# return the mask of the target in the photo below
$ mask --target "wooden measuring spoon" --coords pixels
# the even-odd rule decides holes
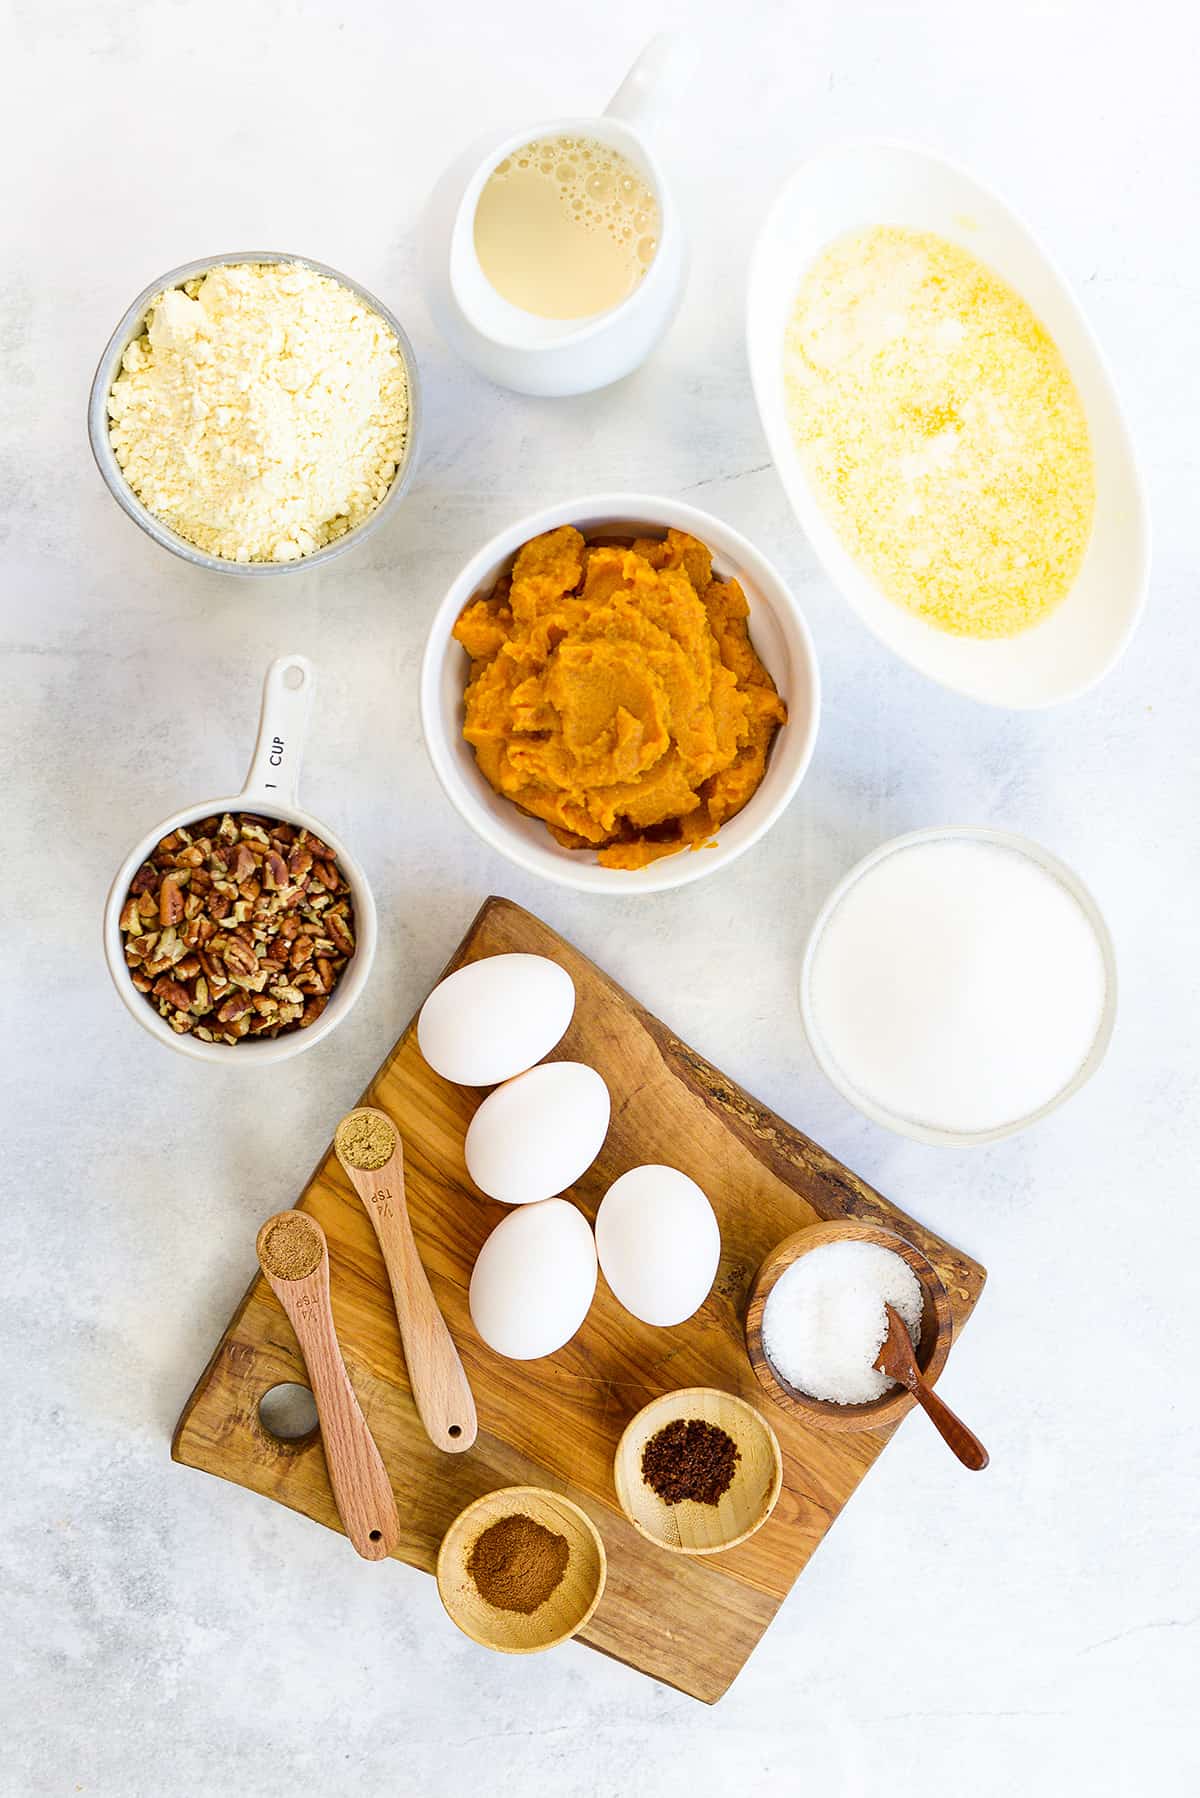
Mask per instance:
[[[478,1427],[474,1400],[461,1360],[433,1293],[417,1249],[407,1209],[401,1138],[388,1114],[376,1108],[360,1107],[343,1119],[335,1132],[335,1152],[373,1223],[389,1277],[414,1401],[427,1434],[434,1445],[449,1453],[463,1452],[475,1442]],[[347,1154],[343,1129],[354,1119],[368,1120],[390,1134],[394,1146],[384,1164],[373,1168],[355,1166]]]
[[[909,1333],[901,1317],[891,1305],[886,1304],[888,1331],[874,1365],[880,1371],[901,1383],[913,1396],[929,1417],[944,1440],[964,1466],[976,1472],[987,1467],[989,1454],[974,1433],[958,1418],[925,1381],[916,1362]]]
[[[255,1244],[262,1271],[292,1324],[304,1360],[317,1409],[324,1452],[336,1506],[348,1538],[359,1555],[372,1561],[389,1556],[399,1536],[399,1518],[389,1477],[351,1385],[336,1336],[329,1295],[329,1259],[326,1238],[319,1224],[305,1213],[291,1210],[275,1214],[262,1225]]]

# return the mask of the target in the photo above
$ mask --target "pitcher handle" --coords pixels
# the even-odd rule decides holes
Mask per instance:
[[[658,131],[677,104],[695,70],[698,54],[693,40],[681,32],[662,32],[652,38],[632,66],[606,109],[605,116],[613,118],[648,137]]]

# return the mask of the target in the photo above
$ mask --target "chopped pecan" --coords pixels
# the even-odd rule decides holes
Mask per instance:
[[[243,943],[239,937],[230,937],[224,949],[223,958],[227,972],[236,979],[245,979],[251,977],[258,971],[258,962],[253,950]]]
[[[177,1010],[188,1011],[192,1003],[192,996],[188,989],[172,978],[165,975],[154,982],[152,991],[155,996],[164,1000]]]
[[[229,878],[236,887],[248,880],[254,872],[256,866],[253,855],[247,844],[243,842],[238,845],[232,861],[229,865]]]
[[[331,849],[322,840],[292,825],[254,815],[211,816],[165,836],[133,876],[119,917],[123,948],[131,979],[173,1031],[233,1046],[248,1036],[269,1037],[308,1026],[319,1016],[354,950],[354,918],[350,891]]]
[[[221,1005],[216,1014],[218,1022],[228,1025],[236,1021],[252,1008],[253,1001],[250,995],[244,992],[235,992]]]
[[[348,929],[344,918],[333,911],[327,918],[327,930],[335,946],[340,953],[348,957],[353,954],[355,945],[353,937]]]
[[[184,913],[185,901],[177,879],[174,875],[167,875],[162,882],[159,893],[159,921],[164,928],[176,924],[182,920]]]

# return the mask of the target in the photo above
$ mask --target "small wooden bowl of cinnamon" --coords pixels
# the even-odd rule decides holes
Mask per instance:
[[[440,1544],[436,1573],[439,1595],[450,1619],[473,1641],[502,1653],[529,1654],[552,1648],[576,1635],[590,1621],[603,1593],[608,1568],[602,1537],[580,1506],[548,1489],[529,1486],[506,1488],[486,1494],[465,1508],[453,1521]]]

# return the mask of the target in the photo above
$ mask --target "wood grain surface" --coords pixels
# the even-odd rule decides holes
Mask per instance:
[[[446,1453],[466,1452],[477,1438],[477,1416],[473,1397],[460,1357],[437,1304],[415,1242],[408,1213],[402,1142],[397,1132],[395,1151],[380,1169],[358,1169],[338,1153],[339,1163],[372,1220],[390,1283],[404,1351],[406,1373],[415,1404],[430,1440]],[[386,1115],[363,1107],[365,1116]]]
[[[888,1321],[888,1331],[875,1365],[909,1390],[959,1461],[971,1471],[981,1471],[989,1465],[989,1454],[977,1436],[927,1384],[918,1366],[904,1322],[897,1311],[890,1304],[885,1307]]]
[[[292,1215],[286,1211],[269,1218],[260,1228],[256,1245],[264,1277],[291,1325],[317,1409],[324,1456],[340,1523],[359,1556],[376,1561],[393,1553],[399,1532],[399,1519],[389,1476],[355,1393],[339,1348],[330,1302],[328,1244],[321,1231],[321,1259],[310,1273],[297,1278],[281,1277],[266,1264],[263,1246],[275,1226]],[[300,1226],[313,1234],[312,1222]]]
[[[643,1162],[666,1162],[692,1176],[710,1196],[722,1230],[722,1257],[713,1289],[699,1313],[673,1330],[645,1326],[619,1306],[601,1279],[590,1315],[573,1341],[551,1358],[522,1364],[497,1358],[475,1335],[466,1302],[474,1256],[506,1208],[474,1193],[463,1161],[463,1135],[483,1093],[451,1086],[423,1063],[411,1023],[363,1096],[393,1117],[404,1140],[409,1211],[418,1248],[475,1394],[480,1432],[470,1452],[448,1457],[430,1443],[411,1398],[389,1285],[375,1233],[330,1146],[298,1204],[320,1220],[329,1241],[332,1305],[343,1354],[400,1502],[399,1558],[432,1573],[442,1536],[464,1504],[502,1486],[534,1484],[565,1493],[585,1510],[601,1531],[609,1559],[605,1596],[578,1639],[708,1703],[719,1698],[744,1664],[795,1580],[892,1432],[830,1435],[768,1404],[748,1361],[742,1315],[752,1277],[773,1245],[809,1222],[857,1216],[900,1232],[929,1255],[947,1289],[957,1333],[981,1294],[983,1268],[902,1213],[811,1140],[753,1100],[540,921],[505,899],[487,900],[446,971],[485,956],[516,951],[549,955],[572,973],[578,996],[574,1019],[553,1057],[588,1061],[606,1078],[613,1096],[613,1120],[601,1156],[571,1193],[590,1219],[616,1176]],[[784,1461],[783,1492],[767,1525],[728,1554],[691,1558],[664,1553],[642,1538],[620,1511],[613,1488],[613,1452],[628,1421],[661,1392],[692,1385],[722,1387],[764,1410],[778,1435]],[[303,1379],[303,1365],[292,1331],[265,1279],[255,1278],[179,1418],[173,1458],[245,1486],[339,1528],[319,1438],[281,1443],[258,1422],[258,1401],[275,1383]]]

